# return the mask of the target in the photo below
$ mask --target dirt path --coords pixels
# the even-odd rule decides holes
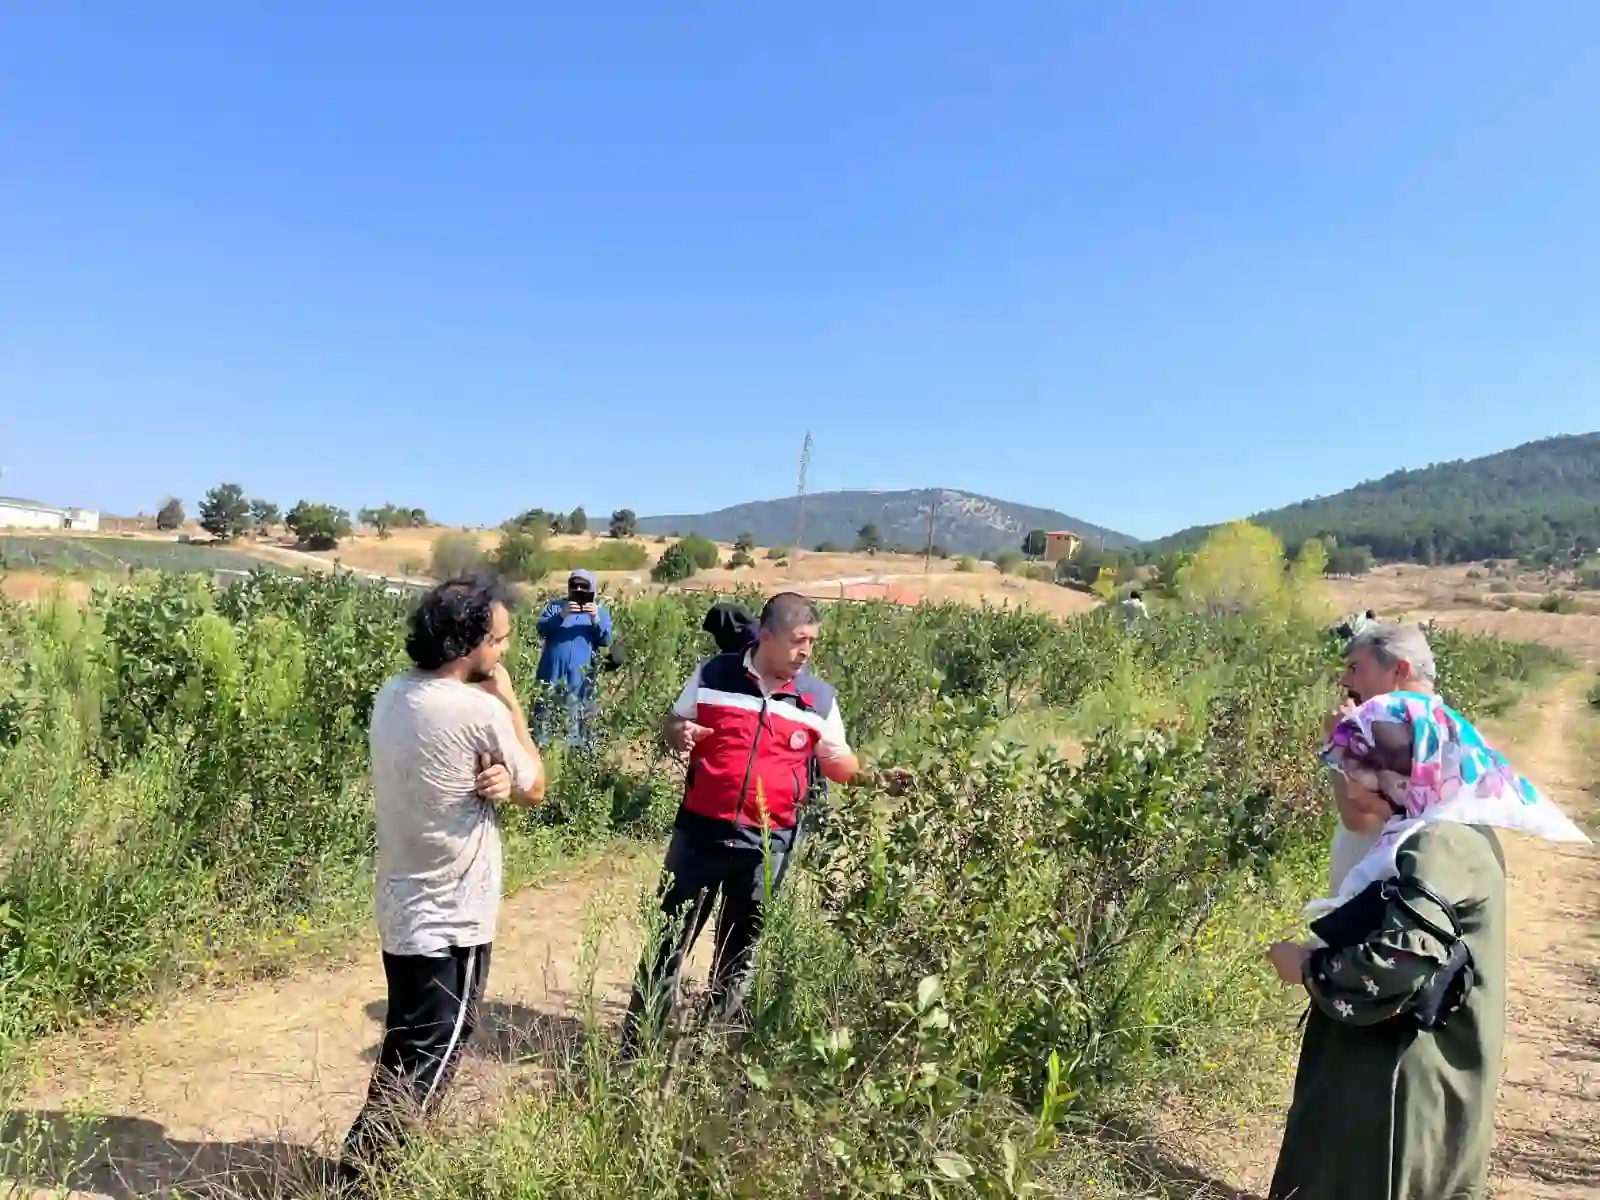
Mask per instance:
[[[23,1172],[36,1188],[66,1187],[88,1195],[145,1195],[180,1182],[190,1187],[240,1171],[285,1170],[298,1174],[318,1152],[336,1146],[363,1099],[381,1034],[384,982],[375,952],[336,968],[306,971],[289,979],[182,997],[156,1020],[61,1037],[45,1048],[38,1081],[10,1117],[7,1141],[33,1125],[56,1147]],[[502,913],[483,1019],[451,1097],[458,1114],[491,1112],[496,1098],[578,1039],[582,1024],[574,1017],[591,963],[596,1001],[608,1009],[624,1001],[638,940],[637,903],[657,864],[652,857],[636,854],[603,862],[511,898]]]
[[[1600,847],[1557,845],[1505,834],[1510,917],[1508,1035],[1498,1107],[1494,1194],[1502,1200],[1600,1200],[1600,937],[1594,922],[1600,907]],[[1592,822],[1600,796],[1600,719],[1587,711],[1582,693],[1594,676],[1582,671],[1519,709],[1512,721],[1484,731],[1526,773],[1558,800],[1571,816]],[[1279,1103],[1226,1125],[1184,1132],[1176,1138],[1196,1161],[1197,1196],[1256,1197],[1264,1194],[1272,1173],[1290,1081],[1285,1079]]]
[[[1600,946],[1594,920],[1600,905],[1600,853],[1595,848],[1506,839],[1511,912],[1509,1025],[1505,1075],[1501,1086],[1496,1157],[1498,1195],[1536,1200],[1600,1196]],[[1511,730],[1496,730],[1506,754],[1582,820],[1593,817],[1600,779],[1600,763],[1592,759],[1594,716],[1585,711],[1584,688],[1591,677],[1586,674],[1572,677],[1519,717]]]

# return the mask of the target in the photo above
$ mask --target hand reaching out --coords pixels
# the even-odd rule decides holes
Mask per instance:
[[[1308,946],[1291,942],[1281,941],[1272,944],[1267,951],[1267,955],[1278,976],[1286,985],[1297,986],[1302,984],[1305,965],[1311,952]]]
[[[882,767],[874,772],[873,784],[892,797],[900,797],[915,787],[915,776],[909,769],[902,767]]]
[[[667,739],[674,749],[690,755],[697,745],[711,735],[713,731],[708,727],[692,721],[685,720],[673,726]]]

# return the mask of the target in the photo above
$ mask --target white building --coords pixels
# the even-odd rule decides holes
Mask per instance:
[[[58,508],[20,499],[0,497],[0,528],[57,529],[64,530],[97,531],[100,525],[99,511],[76,508]]]

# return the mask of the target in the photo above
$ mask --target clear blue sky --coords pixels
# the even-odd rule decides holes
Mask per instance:
[[[232,479],[271,499],[421,505],[443,520],[491,524],[528,505],[685,512],[792,492],[802,432],[815,431],[812,488],[954,486],[1043,505],[1144,536],[1335,490],[1385,471],[1600,427],[1600,3],[1163,3],[672,5],[97,3],[7,4],[0,16],[0,459],[5,493],[131,512]]]

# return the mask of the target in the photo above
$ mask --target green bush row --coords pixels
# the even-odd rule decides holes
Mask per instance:
[[[1325,825],[1313,752],[1336,672],[1336,647],[1312,628],[1240,617],[1161,616],[1132,633],[1101,610],[1062,623],[1026,609],[874,603],[830,605],[814,669],[837,686],[855,743],[918,771],[919,790],[887,809],[841,792],[817,828],[786,930],[769,948],[744,1059],[707,1058],[703,1086],[725,1096],[739,1080],[740,1108],[680,1114],[708,1144],[770,1135],[814,1148],[790,1186],[750,1162],[741,1182],[766,1195],[836,1194],[954,1171],[992,1182],[1031,1171],[1061,1123],[1226,1048],[1251,1004],[1266,1004],[1248,930],[1290,907],[1285,864],[1314,862]],[[369,889],[373,838],[364,731],[376,687],[403,664],[404,600],[339,574],[298,580],[261,573],[220,593],[204,580],[166,576],[95,593],[87,607],[0,605],[0,1037],[14,1049],[40,1033],[139,1001],[276,931],[357,920]],[[597,751],[553,755],[550,803],[506,819],[514,855],[558,839],[574,846],[621,832],[660,835],[672,817],[683,775],[654,732],[685,676],[712,648],[699,627],[712,595],[690,592],[614,603],[627,668],[601,677]],[[1435,631],[1442,682],[1468,711],[1555,664],[1549,652]],[[1022,720],[1085,743],[1081,765],[1009,744]],[[537,635],[519,620],[508,664],[533,706]],[[1220,1007],[1201,995],[1226,977],[1236,996]],[[701,1167],[721,1171],[729,1161],[708,1149]],[[601,1087],[612,1068],[572,1084]],[[733,1194],[709,1179],[704,1194]]]

